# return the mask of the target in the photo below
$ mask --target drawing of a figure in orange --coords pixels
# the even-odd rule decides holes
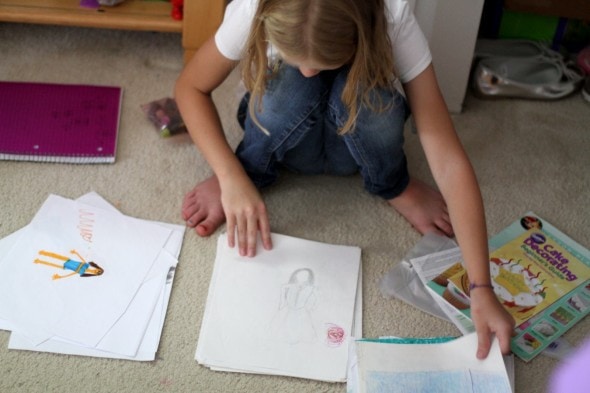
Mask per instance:
[[[78,274],[81,277],[93,277],[102,275],[105,271],[94,262],[86,262],[76,250],[71,250],[70,253],[78,257],[81,261],[74,260],[66,256],[50,252],[41,249],[38,254],[45,257],[53,258],[55,260],[61,261],[61,264],[42,260],[38,258],[34,260],[34,264],[42,264],[44,265],[71,271],[72,273],[64,275],[54,274],[52,277],[53,280],[70,277]]]

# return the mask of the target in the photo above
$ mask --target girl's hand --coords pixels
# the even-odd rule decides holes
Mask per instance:
[[[491,346],[491,335],[494,334],[498,338],[502,352],[505,356],[510,353],[510,339],[512,338],[515,324],[513,317],[509,314],[499,302],[496,296],[491,288],[479,287],[471,290],[471,311],[478,338],[478,347],[476,355],[478,359],[483,359],[487,357]]]
[[[265,204],[260,194],[250,179],[245,174],[242,176],[235,176],[232,181],[225,184],[220,183],[221,189],[221,201],[226,216],[227,224],[228,242],[229,246],[233,248],[236,243],[236,232],[237,234],[237,242],[240,255],[252,257],[256,255],[257,239],[258,232],[260,232],[263,247],[268,250],[272,248],[269,222]]]

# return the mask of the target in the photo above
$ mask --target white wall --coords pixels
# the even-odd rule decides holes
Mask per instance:
[[[417,20],[430,44],[435,69],[440,87],[450,112],[457,113],[461,112],[469,81],[469,74],[483,7],[484,0],[408,0],[414,6],[414,10]]]

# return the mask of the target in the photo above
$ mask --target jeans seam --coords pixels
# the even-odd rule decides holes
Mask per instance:
[[[261,163],[265,173],[267,173],[276,159],[273,159],[280,147],[284,145],[291,135],[307,121],[308,121],[313,113],[322,103],[327,93],[324,93],[314,105],[310,107],[310,110],[306,112],[291,123],[292,125],[285,127],[282,137],[277,139],[275,143],[270,145],[268,150],[262,157]],[[257,127],[256,127],[257,132],[263,132]]]
[[[369,183],[370,185],[374,185],[374,175],[372,172],[372,167],[366,158],[367,153],[361,143],[358,142],[354,135],[350,135],[349,139],[354,148],[355,154],[353,154],[353,157],[357,156],[360,163],[360,171],[362,176],[365,181],[365,184]]]
[[[303,114],[292,123],[293,125],[289,125],[285,127],[284,137],[280,138],[277,138],[275,145],[271,145],[271,149],[273,153],[277,151],[298,128],[308,120],[309,120],[311,116],[317,109],[321,104],[325,96],[325,92],[316,103],[308,111]]]

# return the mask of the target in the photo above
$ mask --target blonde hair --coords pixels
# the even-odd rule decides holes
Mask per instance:
[[[244,82],[251,95],[252,102],[256,102],[260,108],[266,84],[276,70],[269,69],[269,60],[267,56],[268,46],[270,42],[287,56],[300,59],[312,59],[322,65],[331,66],[351,65],[341,98],[348,110],[348,119],[339,132],[343,134],[353,130],[359,107],[362,103],[373,110],[382,110],[387,106],[380,102],[378,109],[371,101],[371,91],[376,88],[390,87],[395,77],[392,49],[387,29],[384,0],[260,0],[245,48],[242,70]],[[255,121],[254,105],[249,105],[250,114]]]

